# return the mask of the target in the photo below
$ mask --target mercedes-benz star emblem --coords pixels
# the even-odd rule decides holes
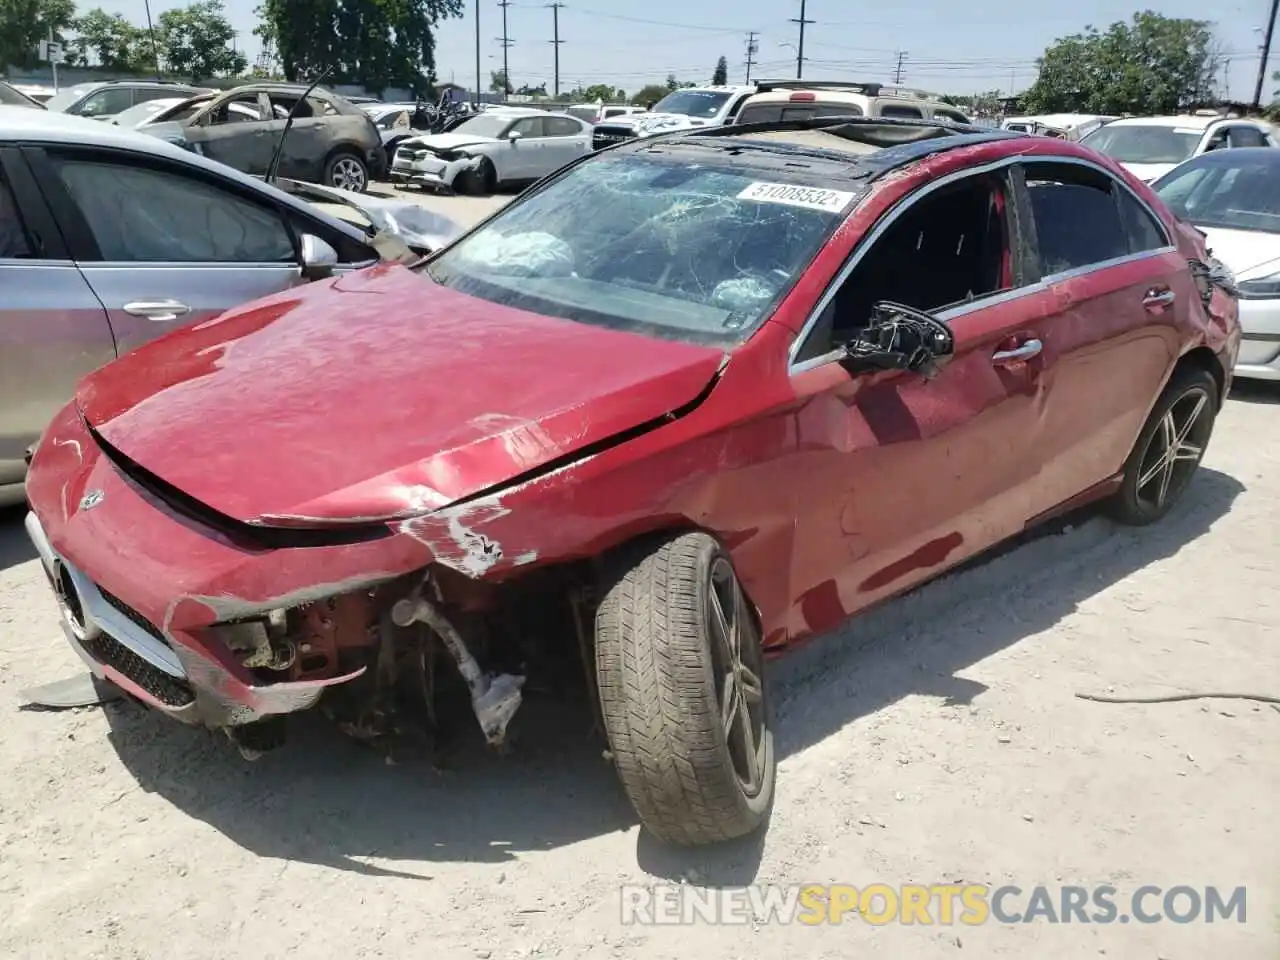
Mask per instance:
[[[79,509],[83,511],[91,509],[100,504],[104,498],[104,492],[100,489],[94,489],[87,492],[80,501],[79,505]]]

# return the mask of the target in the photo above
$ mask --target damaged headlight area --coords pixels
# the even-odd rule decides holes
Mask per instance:
[[[425,734],[432,744],[442,743],[457,732],[456,718],[468,708],[488,745],[502,749],[531,677],[539,690],[559,689],[564,679],[581,688],[581,668],[588,666],[580,608],[587,594],[567,574],[536,571],[515,584],[491,585],[445,570],[431,569],[378,586],[220,622],[201,631],[252,677],[253,689],[269,695],[270,690],[326,684],[319,708],[352,737],[392,751],[409,734]],[[268,716],[252,715],[222,728],[250,759],[283,742],[284,713]]]

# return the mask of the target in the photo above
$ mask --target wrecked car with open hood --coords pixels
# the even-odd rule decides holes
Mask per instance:
[[[393,735],[406,704],[426,696],[426,723],[458,715],[496,745],[521,721],[520,703],[567,663],[591,693],[612,760],[645,826],[666,841],[705,844],[754,831],[770,810],[777,766],[764,658],[951,567],[1063,508],[1103,497],[1117,518],[1140,525],[1160,518],[1185,490],[1211,432],[1240,341],[1234,297],[1210,280],[1201,236],[1178,223],[1146,187],[1077,143],[916,122],[855,119],[748,125],[642,139],[583,158],[418,265],[388,264],[278,294],[160,339],[90,375],[47,430],[30,466],[28,522],[71,643],[94,675],[179,720],[223,729],[248,753],[279,744],[288,715],[320,704],[358,736]],[[28,696],[72,702],[65,686]],[[435,709],[452,695],[471,715]]]

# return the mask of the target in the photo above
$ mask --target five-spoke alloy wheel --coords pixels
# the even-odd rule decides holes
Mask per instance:
[[[1198,367],[1182,366],[1175,371],[1148,418],[1126,463],[1122,485],[1110,504],[1110,511],[1117,520],[1134,525],[1144,525],[1160,519],[1175,505],[1185,491],[1203,456],[1212,433],[1218,408],[1219,388],[1213,376]]]

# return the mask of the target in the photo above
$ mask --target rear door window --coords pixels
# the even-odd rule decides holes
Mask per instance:
[[[880,117],[891,118],[918,119],[923,118],[923,114],[919,108],[912,106],[890,104],[879,106],[877,112]]]
[[[565,117],[549,116],[543,119],[544,129],[544,135],[550,137],[563,137],[578,136],[584,132],[581,126],[575,121]]]
[[[1116,194],[1122,189],[1111,176],[1077,164],[1045,162],[1030,162],[1025,165],[1025,177],[1039,243],[1040,264],[1042,276],[1051,276],[1126,256],[1130,253],[1130,238]]]
[[[1264,137],[1260,130],[1255,127],[1246,125],[1239,125],[1230,128],[1228,135],[1230,144],[1232,148],[1253,147],[1262,147],[1267,145]]]
[[[12,192],[0,170],[0,259],[23,259],[32,257],[32,248]]]

